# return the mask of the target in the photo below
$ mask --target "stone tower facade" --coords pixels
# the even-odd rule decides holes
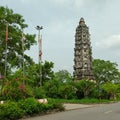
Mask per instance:
[[[76,29],[75,40],[74,56],[74,73],[73,71],[74,80],[88,79],[92,80],[93,79],[92,68],[92,55],[91,46],[90,39],[89,28],[87,27],[83,18],[81,18],[79,24]]]

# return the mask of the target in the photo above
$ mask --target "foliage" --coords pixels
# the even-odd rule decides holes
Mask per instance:
[[[19,105],[22,110],[23,110],[26,115],[31,115],[32,114],[39,113],[39,109],[38,104],[39,104],[36,99],[32,98],[27,98],[27,99],[19,101]]]
[[[35,98],[26,98],[28,99],[24,99],[17,102],[13,101],[15,102],[11,101],[3,103],[5,104],[0,104],[0,120],[16,120],[21,118],[26,115],[26,116],[29,115],[31,116],[35,114],[39,114],[49,112],[53,110],[63,111],[64,109],[64,107],[62,103],[55,102],[51,100],[49,100],[47,104],[43,104],[38,102]]]
[[[46,97],[46,93],[44,89],[42,88],[44,87],[38,87],[34,88],[34,97],[38,99],[41,99]]]
[[[115,99],[118,91],[118,85],[110,82],[108,82],[102,85],[102,89],[107,93],[108,99]]]
[[[111,63],[113,62],[97,59],[96,58],[93,62],[93,70],[95,78],[96,81],[98,85],[102,83],[111,82],[109,81],[119,82],[120,80],[120,74],[117,68],[118,65],[115,63]]]
[[[25,98],[33,96],[33,94],[31,88],[23,83],[20,78],[15,78],[17,79],[14,79],[10,81],[6,81],[2,89],[2,95],[5,99],[10,100],[14,100],[25,99]]]
[[[44,88],[46,92],[46,94],[48,97],[57,98],[57,97],[61,98],[65,98],[69,99],[75,97],[75,93],[74,86],[72,84],[72,78],[70,74],[67,70],[62,70],[60,71],[55,73],[55,75],[54,79],[49,80],[49,81],[44,84]]]
[[[64,104],[58,101],[55,100],[57,99],[53,99],[49,98],[48,101],[48,102],[51,106],[52,109],[57,109],[61,111],[65,110],[64,106],[62,105]]]
[[[3,120],[16,120],[23,117],[24,113],[22,109],[21,110],[16,102],[6,102],[8,103],[1,104],[0,107],[0,119]]]
[[[39,109],[41,113],[47,113],[45,112],[55,110],[59,111],[63,111],[65,109],[62,103],[55,102],[51,101],[49,101],[48,104],[39,104]]]
[[[51,103],[52,109],[58,109],[60,111],[64,111],[65,109],[62,103],[54,102]]]
[[[60,86],[59,89],[59,94],[60,98],[67,99],[71,99],[76,98],[76,92],[75,87],[71,84],[64,84]]]
[[[86,104],[99,103],[110,103],[111,101],[110,100],[102,99],[101,98],[101,102],[99,99],[91,98],[75,99],[58,99],[54,98],[56,99],[52,98],[48,98],[51,100],[49,101],[53,101],[57,103],[74,103],[78,104],[76,103],[82,104]]]
[[[55,79],[59,81],[61,81],[61,83],[68,83],[72,82],[72,77],[70,73],[66,70],[61,70],[55,73]]]
[[[54,78],[54,73],[52,69],[53,69],[54,65],[54,63],[52,62],[45,61],[45,62],[42,68],[42,83],[43,85],[46,81],[51,80]]]
[[[58,91],[59,93],[59,86],[62,85],[58,82],[60,81],[55,80],[51,80],[49,81],[44,84],[44,88],[46,92],[47,97],[55,98],[59,97]]]
[[[98,99],[102,96],[100,96],[100,92],[97,85],[94,84],[93,88],[91,89],[89,95],[88,93],[88,98],[93,98]],[[103,98],[104,100],[104,97]]]
[[[42,63],[42,66],[38,64],[34,64],[27,67],[25,71],[25,75],[27,79],[26,83],[27,81],[27,85],[28,84],[32,87],[40,86],[40,67],[42,67],[42,85],[47,81],[52,79],[54,77],[54,73],[52,69],[54,64],[51,62],[45,61],[46,62]]]
[[[8,23],[8,32],[7,53],[7,72],[11,70],[12,68],[16,68],[21,67],[22,63],[22,55],[23,57],[22,44],[21,40],[22,38],[22,33],[23,29],[27,28],[28,25],[25,22],[24,17],[17,13],[14,13],[12,9],[9,9],[7,6],[6,8],[1,6],[0,9],[0,47],[1,45],[0,50],[0,71],[2,75],[3,75],[5,67],[5,54],[6,54],[5,50],[6,40],[5,42],[6,30],[5,32],[6,27],[6,23]],[[35,35],[25,34],[24,35],[24,50],[29,50],[31,45],[34,45],[36,43],[35,40]],[[24,57],[24,61],[26,66],[33,64],[33,60],[27,55],[25,53]]]
[[[93,81],[87,80],[81,80],[77,82],[75,82],[75,86],[77,90],[77,97],[80,98],[88,97],[89,95],[93,90],[95,86],[95,83]]]

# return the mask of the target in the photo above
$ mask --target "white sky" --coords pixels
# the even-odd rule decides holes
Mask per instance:
[[[24,31],[31,34],[37,34],[38,32],[35,28],[36,25],[42,26],[45,28],[41,31],[43,43],[42,45],[43,47],[43,61],[45,60],[54,62],[54,70],[56,71],[60,70],[65,69],[72,73],[73,69],[74,49],[75,38],[74,40],[75,30],[81,17],[83,17],[84,18],[86,23],[90,30],[91,37],[91,41],[93,56],[93,58],[98,59],[110,60],[112,62],[116,62],[119,66],[120,69],[120,13],[120,0],[0,0],[0,5],[3,6],[7,6],[12,9],[16,13],[18,13],[22,15],[29,27]],[[38,62],[38,47],[37,45],[32,47],[30,51],[26,52],[34,59],[34,61]],[[37,42],[37,37],[36,40]]]

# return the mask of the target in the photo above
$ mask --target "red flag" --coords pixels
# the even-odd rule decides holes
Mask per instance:
[[[8,23],[6,23],[6,44],[8,41]]]

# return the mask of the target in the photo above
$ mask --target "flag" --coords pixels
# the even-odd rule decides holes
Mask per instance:
[[[24,33],[22,31],[22,49],[24,52]]]
[[[8,41],[8,23],[6,23],[6,44]]]

